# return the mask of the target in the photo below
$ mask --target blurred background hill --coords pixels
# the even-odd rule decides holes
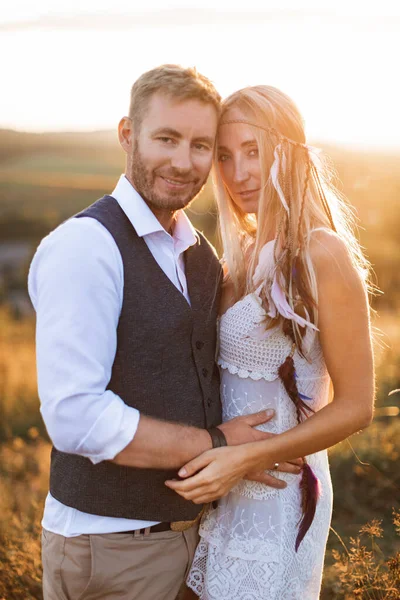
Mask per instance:
[[[60,223],[106,193],[110,193],[124,167],[124,157],[114,132],[101,130],[90,133],[26,133],[0,129],[0,600],[41,599],[40,524],[44,498],[47,490],[49,443],[40,415],[37,393],[34,342],[34,315],[26,292],[26,279],[30,261],[40,240]],[[392,510],[399,507],[400,476],[399,471],[399,394],[388,396],[389,391],[400,387],[400,151],[375,152],[344,146],[322,144],[323,148],[333,160],[338,173],[338,187],[350,201],[359,219],[359,236],[375,272],[376,283],[383,292],[373,299],[373,306],[378,312],[373,325],[378,328],[376,350],[378,379],[376,417],[372,427],[351,439],[352,449],[346,441],[334,448],[330,453],[335,493],[333,527],[341,539],[334,532],[330,535],[324,579],[322,599],[381,598],[399,599],[396,589],[400,581],[399,539],[392,524]],[[220,251],[212,186],[210,182],[188,212],[194,224],[210,238]],[[358,536],[359,528],[372,519],[383,520],[384,536],[380,539],[379,521]]]
[[[60,223],[106,193],[111,192],[119,175],[124,170],[124,156],[114,131],[67,133],[28,133],[0,129],[0,263],[1,291],[3,300],[18,287],[19,282],[25,284],[23,270],[9,280],[10,266],[23,265],[30,257],[39,240]],[[333,160],[338,174],[338,186],[355,208],[360,223],[359,236],[373,267],[384,295],[375,299],[376,308],[395,311],[400,304],[400,272],[399,268],[400,246],[400,151],[374,151],[324,144],[323,148]],[[203,230],[219,248],[219,240],[215,237],[216,226],[214,201],[211,187],[210,183],[188,212],[196,226]]]

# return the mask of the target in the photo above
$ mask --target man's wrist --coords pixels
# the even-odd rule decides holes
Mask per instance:
[[[177,446],[177,450],[180,456],[179,460],[181,466],[205,452],[212,449],[211,437],[206,429],[190,427],[190,435],[186,434],[185,443],[180,449]]]
[[[199,430],[198,430],[200,434],[199,439],[200,446],[198,455],[210,449],[212,449],[212,442],[211,437],[207,429],[201,429]]]

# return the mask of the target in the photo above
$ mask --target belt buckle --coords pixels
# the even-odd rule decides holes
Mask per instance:
[[[190,521],[178,521],[172,522],[170,523],[170,527],[172,531],[180,532],[188,530],[198,522],[199,522],[201,518],[205,511],[205,507],[204,505],[202,509],[199,513],[195,519]]]

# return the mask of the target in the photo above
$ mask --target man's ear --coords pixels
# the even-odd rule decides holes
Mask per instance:
[[[133,123],[131,117],[123,117],[120,121],[118,125],[118,136],[120,144],[123,149],[126,153],[131,153],[133,145]]]

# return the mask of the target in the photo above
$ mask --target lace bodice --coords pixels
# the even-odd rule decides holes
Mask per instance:
[[[242,378],[249,377],[254,380],[264,379],[269,382],[278,378],[278,368],[285,360],[291,351],[292,341],[285,335],[280,327],[266,331],[265,326],[267,316],[257,291],[247,295],[230,307],[220,319],[219,326],[219,348],[218,363],[222,368],[226,369]],[[307,330],[303,343],[306,359],[295,351],[294,358],[297,377],[303,379],[325,377],[327,373],[318,336],[314,331]]]

